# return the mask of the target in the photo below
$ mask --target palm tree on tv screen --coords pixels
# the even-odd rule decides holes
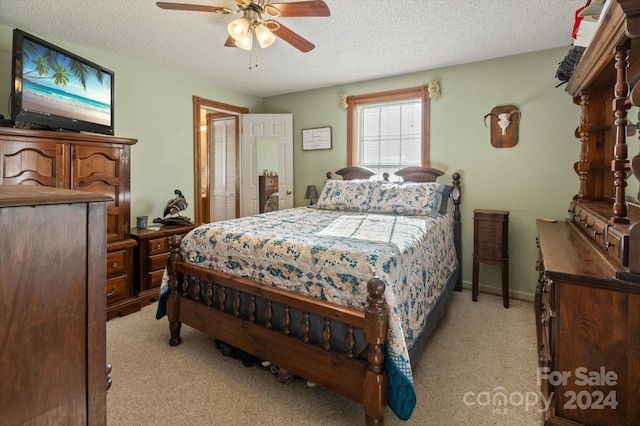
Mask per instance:
[[[109,84],[110,76],[96,68],[90,66],[35,43],[31,40],[25,39],[23,43],[23,50],[25,58],[34,64],[35,68],[31,71],[26,72],[24,75],[30,78],[52,80],[56,85],[65,87],[69,84],[72,75],[76,78],[86,91],[87,80],[92,74],[101,85]],[[53,70],[53,74],[49,75],[51,70]]]

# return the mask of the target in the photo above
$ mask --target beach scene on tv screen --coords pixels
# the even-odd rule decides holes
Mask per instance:
[[[83,121],[107,126],[111,126],[111,75],[100,70],[61,54],[25,38],[23,43],[22,90],[22,108],[30,111],[60,116]]]

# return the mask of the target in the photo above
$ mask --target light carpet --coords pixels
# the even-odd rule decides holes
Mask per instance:
[[[140,425],[247,425],[364,425],[364,412],[362,406],[323,387],[307,387],[303,379],[284,385],[265,369],[258,366],[247,368],[239,361],[222,355],[215,347],[213,339],[190,327],[182,326],[182,345],[169,347],[168,319],[155,320],[156,303],[130,315],[107,322],[107,359],[112,365],[112,385],[107,395],[107,422],[109,426]],[[470,291],[455,292],[448,311],[430,338],[420,363],[414,372],[418,402],[412,416],[407,422],[401,421],[387,408],[385,425],[501,425],[518,426],[542,424],[540,409],[542,403],[537,382],[537,352],[534,309],[532,303],[511,299],[509,309],[502,308],[502,297],[481,293],[477,303],[472,302]]]

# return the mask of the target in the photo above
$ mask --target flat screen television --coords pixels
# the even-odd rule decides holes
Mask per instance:
[[[14,83],[12,91],[11,109],[12,119],[15,123],[23,122],[53,130],[79,131],[114,135],[114,72],[32,35],[18,29],[13,30],[13,69],[12,74]]]

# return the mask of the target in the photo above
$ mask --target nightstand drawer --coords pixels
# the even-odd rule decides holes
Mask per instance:
[[[164,237],[163,238],[159,238],[147,241],[149,253],[151,255],[166,252],[168,251],[168,244],[167,239],[168,238]]]
[[[126,251],[115,251],[113,252],[107,253],[107,278],[113,278],[125,274],[125,257]]]
[[[491,242],[479,241],[477,245],[477,256],[479,257],[491,259],[500,259],[506,256],[503,250],[503,246],[501,242],[501,236],[500,238],[500,242]]]
[[[503,235],[503,222],[491,221],[480,221],[477,223],[478,231],[478,242],[497,243],[501,243]]]
[[[164,269],[156,271],[155,271],[148,274],[148,284],[149,288],[153,288],[158,287],[161,285],[162,279],[164,273]]]
[[[147,269],[151,272],[159,270],[164,270],[167,260],[169,256],[169,253],[163,253],[161,254],[153,255],[149,257],[148,262],[149,265]]]

